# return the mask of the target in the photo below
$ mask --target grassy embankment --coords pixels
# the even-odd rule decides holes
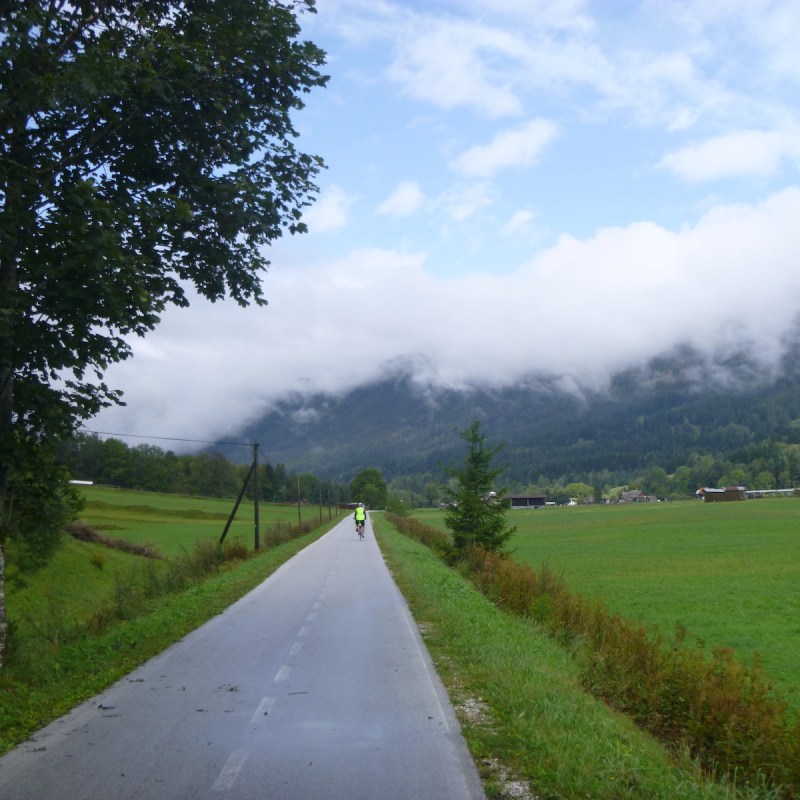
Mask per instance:
[[[112,538],[121,538],[136,544],[153,546],[164,556],[175,556],[184,549],[191,549],[199,539],[218,540],[234,505],[234,500],[130,491],[105,487],[80,487],[87,504],[81,516],[93,529]],[[298,524],[298,510],[296,505],[287,504],[259,503],[261,534],[279,524],[294,525]],[[226,540],[238,539],[252,546],[254,539],[254,514],[252,502],[243,501],[227,535]],[[301,507],[300,521],[315,523],[327,521],[332,513],[327,507],[322,509],[322,521],[318,506]]]
[[[519,528],[510,543],[514,559],[537,569],[545,565],[564,578],[571,590],[602,601],[611,613],[656,627],[670,640],[678,622],[709,650],[718,647],[732,647],[738,660],[749,665],[758,652],[765,674],[796,713],[800,711],[800,662],[797,658],[797,637],[800,630],[800,528],[800,499],[782,498],[731,503],[707,504],[699,502],[667,503],[627,506],[562,508],[515,511],[508,518]],[[445,531],[442,512],[427,510],[415,513],[416,520]]]
[[[216,544],[234,503],[230,501],[94,488],[88,489],[82,522],[102,535],[147,546],[169,558],[147,559],[98,544],[68,538],[47,567],[32,575],[12,575],[7,585],[7,607],[11,627],[9,661],[0,676],[0,754],[22,741],[39,728],[108,685],[229,606],[331,526],[324,508],[323,526],[303,535],[288,526],[297,524],[297,508],[263,503],[260,508],[261,550],[245,560],[241,558],[253,540],[253,504],[243,503],[228,535],[230,559],[220,563],[216,557]],[[302,509],[303,521],[319,524],[319,511],[315,508]]]
[[[501,612],[470,583],[415,540],[397,533],[387,520],[373,518],[375,529],[394,576],[408,600],[439,671],[457,708],[470,749],[484,777],[489,797],[513,796],[508,788],[509,780],[526,782],[531,792],[527,797],[659,800],[717,800],[736,797],[767,798],[774,796],[766,789],[749,788],[738,794],[729,786],[709,782],[687,758],[671,756],[663,746],[582,689],[580,669],[570,654],[533,622]]]

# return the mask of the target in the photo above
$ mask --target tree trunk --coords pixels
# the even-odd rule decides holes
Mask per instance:
[[[8,507],[9,493],[9,479],[12,465],[14,432],[13,427],[13,370],[11,364],[12,339],[11,326],[8,322],[10,315],[8,308],[0,308],[0,670],[2,669],[7,627],[5,608],[4,581],[5,554],[2,546],[10,517],[10,511]],[[5,271],[0,264],[0,293],[8,287]]]
[[[4,581],[4,576],[5,558],[2,544],[0,544],[0,671],[2,671],[4,660],[5,647],[7,632],[7,620],[5,606]]]
[[[10,520],[10,494],[9,485],[15,457],[14,402],[14,333],[19,291],[16,259],[18,250],[18,236],[13,223],[13,213],[21,203],[21,192],[20,187],[7,177],[0,190],[4,196],[4,203],[0,217],[0,669],[2,669],[7,629],[4,589],[5,555],[3,545]]]

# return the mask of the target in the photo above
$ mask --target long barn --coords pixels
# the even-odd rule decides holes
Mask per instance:
[[[545,507],[546,503],[546,495],[509,495],[507,498],[512,509],[531,508],[536,508]]]
[[[722,488],[701,487],[696,493],[697,497],[702,498],[704,502],[724,502],[746,500],[746,487],[740,486],[730,486]]]

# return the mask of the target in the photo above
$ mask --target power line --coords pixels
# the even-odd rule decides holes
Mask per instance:
[[[91,430],[87,428],[80,428],[81,431],[98,435],[103,435],[127,438],[138,438],[152,440],[171,441],[189,443],[230,446],[243,446],[252,447],[253,443],[232,442],[200,440],[184,438],[143,435],[117,433]]]

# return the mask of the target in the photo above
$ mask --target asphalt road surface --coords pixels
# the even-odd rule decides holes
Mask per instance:
[[[0,799],[5,800],[221,800],[228,798],[255,800],[470,800],[484,797],[477,771],[468,754],[457,721],[408,610],[385,565],[368,523],[366,539],[358,540],[350,517],[295,557],[242,600],[98,696],[53,723],[0,760]]]

